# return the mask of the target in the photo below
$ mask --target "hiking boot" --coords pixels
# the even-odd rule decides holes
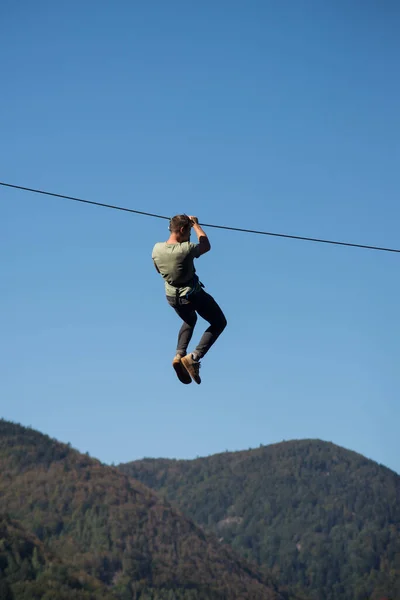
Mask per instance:
[[[191,377],[197,384],[201,384],[201,379],[199,374],[200,366],[200,362],[198,359],[197,361],[193,359],[192,354],[189,354],[181,358],[181,362]]]
[[[191,378],[189,374],[185,368],[183,366],[181,361],[183,357],[177,354],[174,358],[172,364],[177,376],[182,383],[186,384],[190,384],[191,382]]]

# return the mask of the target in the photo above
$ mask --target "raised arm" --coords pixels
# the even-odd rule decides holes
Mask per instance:
[[[197,236],[199,243],[200,249],[199,254],[201,255],[207,253],[211,249],[211,245],[207,235],[199,224],[198,222],[198,218],[194,216],[189,216],[192,226]]]

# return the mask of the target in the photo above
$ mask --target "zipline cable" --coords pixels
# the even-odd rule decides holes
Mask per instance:
[[[246,233],[269,236],[320,243],[380,251],[395,253],[400,253],[400,249],[361,244],[316,238],[293,235],[257,230],[211,224],[200,223],[201,226],[212,228]],[[1,186],[29,192],[65,199],[78,202],[107,208],[166,220],[170,220],[171,217],[161,215],[119,206],[115,205],[107,204],[75,197],[60,194],[7,183],[0,181]]]
[[[0,185],[7,187],[21,190],[55,197],[66,199],[82,203],[94,205],[108,208],[122,211],[144,215],[157,218],[165,219],[169,219],[169,217],[136,210],[108,204],[83,199],[79,198],[46,191],[15,185],[3,182],[0,182]]]

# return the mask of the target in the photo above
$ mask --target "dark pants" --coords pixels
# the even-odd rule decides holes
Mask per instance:
[[[184,356],[187,352],[188,345],[192,337],[197,320],[197,314],[210,323],[210,325],[203,335],[194,352],[200,360],[208,351],[228,324],[221,309],[213,297],[203,290],[201,290],[189,296],[189,299],[170,296],[167,296],[167,301],[174,309],[179,316],[183,321],[178,337],[177,354]]]

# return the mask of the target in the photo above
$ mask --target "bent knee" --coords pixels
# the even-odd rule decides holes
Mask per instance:
[[[226,328],[227,324],[227,320],[225,316],[223,315],[221,318],[220,323],[220,327],[219,327],[221,332]]]
[[[197,316],[195,312],[194,314],[188,315],[183,318],[184,321],[189,327],[194,328],[197,322],[198,317]]]

